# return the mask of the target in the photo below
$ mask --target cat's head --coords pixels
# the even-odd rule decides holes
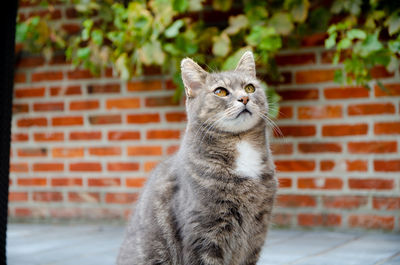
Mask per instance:
[[[208,73],[192,60],[188,58],[182,60],[181,65],[181,72],[187,98],[186,104],[189,122],[198,124],[210,129],[214,128],[225,132],[238,133],[250,130],[264,118],[266,117],[268,110],[268,106],[264,91],[256,77],[255,63],[252,52],[247,51],[243,54],[235,70],[231,71],[216,73]]]

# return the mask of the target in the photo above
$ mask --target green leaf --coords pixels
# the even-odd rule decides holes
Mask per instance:
[[[297,22],[303,22],[306,20],[308,13],[308,11],[310,4],[308,0],[301,0],[299,1],[293,1],[294,4],[292,6],[290,11],[294,21]]]
[[[400,54],[400,38],[399,38],[395,40],[392,40],[388,41],[388,46],[389,50],[393,53],[397,53]]]
[[[336,43],[336,41],[337,33],[335,32],[331,34],[330,34],[328,38],[325,41],[325,47],[326,49],[330,49],[334,47]]]
[[[347,32],[347,36],[350,40],[357,39],[361,39],[361,40],[365,39],[367,35],[366,34],[363,30],[357,29],[352,29]]]
[[[232,35],[237,34],[240,30],[248,27],[249,23],[247,18],[245,15],[241,14],[241,15],[234,16],[230,16],[229,19],[229,27],[226,28],[225,31],[228,35]]]
[[[269,25],[274,28],[277,34],[286,35],[287,35],[292,31],[294,27],[289,14],[285,12],[278,12],[273,15],[269,22]]]
[[[165,58],[165,54],[162,49],[160,41],[155,41],[150,43],[146,43],[140,50],[140,54],[139,58],[145,65],[149,65],[153,64],[162,65],[164,62]]]
[[[89,47],[82,47],[84,48],[79,48],[77,51],[77,57],[82,60],[87,60],[89,57],[91,53],[91,51]]]
[[[115,63],[116,69],[120,75],[120,77],[124,80],[128,80],[130,77],[130,73],[128,61],[128,57],[126,53],[122,53],[117,59]]]
[[[96,45],[102,45],[103,41],[103,31],[99,29],[96,29],[91,32],[91,37],[93,41]]]
[[[219,36],[217,36],[213,37],[213,43],[212,50],[213,54],[217,56],[224,57],[228,54],[230,50],[231,42],[229,36],[225,33],[223,33]]]
[[[385,22],[384,25],[389,27],[388,28],[389,34],[392,36],[400,30],[400,14],[399,16],[400,11],[399,10],[393,13],[389,17]]]
[[[383,47],[382,43],[380,42],[378,38],[379,32],[377,31],[376,33],[372,34],[368,34],[366,38],[361,42],[357,43],[354,48],[354,52],[358,54],[363,57],[365,57],[369,55],[374,52],[381,50]]]
[[[345,83],[344,82],[344,78],[342,70],[339,69],[335,71],[334,74],[334,82],[341,84]]]
[[[350,47],[352,43],[350,39],[345,38],[343,39],[342,39],[338,42],[337,47],[337,48],[341,50],[342,49],[346,49]]]
[[[165,30],[164,34],[167,38],[171,38],[176,37],[179,33],[180,28],[184,25],[184,23],[182,19],[175,21],[172,25]]]
[[[188,9],[189,4],[188,0],[173,0],[173,9],[178,12],[182,13],[182,12],[186,11],[187,7]]]
[[[213,0],[212,3],[213,8],[220,11],[226,11],[230,9],[232,5],[232,0]]]
[[[227,70],[233,70],[236,68],[237,64],[242,56],[246,51],[250,50],[252,50],[247,47],[245,47],[238,50],[232,55],[228,57],[225,61],[222,66],[222,70],[226,71]]]

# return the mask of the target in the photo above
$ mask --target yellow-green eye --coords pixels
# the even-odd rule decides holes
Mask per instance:
[[[255,88],[254,85],[250,84],[246,85],[244,88],[245,92],[249,93],[253,93],[255,92]]]
[[[226,89],[222,87],[219,87],[214,90],[214,94],[215,94],[220,97],[224,97],[228,95],[229,93]]]

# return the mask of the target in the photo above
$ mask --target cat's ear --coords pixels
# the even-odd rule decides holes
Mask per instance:
[[[203,84],[204,85],[207,74],[208,73],[204,70],[196,63],[191,59],[190,58],[186,58],[181,61],[181,71],[182,79],[184,84],[185,90],[187,97],[193,97],[195,96],[198,89],[202,88]]]
[[[246,51],[242,56],[238,63],[238,64],[235,70],[236,71],[244,72],[245,73],[252,76],[252,77],[256,77],[255,61],[254,60],[253,53],[250,51]]]

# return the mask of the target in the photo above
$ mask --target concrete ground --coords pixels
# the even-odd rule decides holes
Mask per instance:
[[[357,265],[391,265],[400,264],[400,234],[388,234],[352,232],[305,231],[286,230],[271,230],[259,261],[258,265]],[[114,264],[119,246],[122,240],[124,228],[120,226],[80,225],[69,226],[55,225],[21,224],[9,224],[7,238],[7,249],[8,265],[110,265]]]

